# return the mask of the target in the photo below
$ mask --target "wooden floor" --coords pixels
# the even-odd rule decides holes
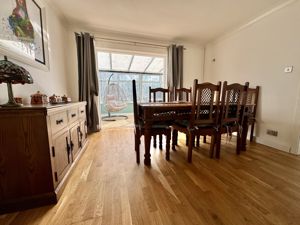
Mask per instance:
[[[6,215],[0,215],[0,225],[25,225],[29,224],[62,225],[66,224],[99,225],[127,225],[134,224],[141,225],[145,224],[170,225],[180,224],[193,225],[251,225],[287,225],[300,225],[300,158],[257,144],[250,144],[247,152],[243,152],[240,156],[235,155],[234,142],[222,144],[221,160],[207,158],[207,150],[210,144],[205,144],[193,154],[193,164],[186,163],[186,148],[184,144],[184,138],[180,139],[180,146],[176,152],[171,152],[171,162],[164,159],[165,152],[157,149],[151,149],[153,167],[149,168],[135,163],[133,130],[129,128],[124,129],[112,129],[104,130],[90,138],[90,145],[76,167],[60,200],[57,205],[44,207]]]

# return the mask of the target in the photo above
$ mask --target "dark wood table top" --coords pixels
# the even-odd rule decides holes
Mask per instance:
[[[146,103],[142,103],[138,104],[140,108],[141,117],[146,123],[152,121],[159,121],[179,119],[188,119],[191,111],[192,103],[190,102],[148,102]]]

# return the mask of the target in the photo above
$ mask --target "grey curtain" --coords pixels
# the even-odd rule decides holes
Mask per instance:
[[[174,100],[174,92],[175,88],[182,88],[183,86],[183,52],[184,48],[185,47],[181,46],[172,45],[168,47],[168,72],[167,76],[168,88],[172,90],[172,94],[171,99]]]
[[[97,97],[99,93],[99,87],[97,73],[95,51],[94,42],[94,38],[88,33],[75,33],[77,48],[78,67],[79,85],[79,100],[87,102],[86,110],[87,118],[87,125],[89,133],[99,131],[99,120],[97,104]]]

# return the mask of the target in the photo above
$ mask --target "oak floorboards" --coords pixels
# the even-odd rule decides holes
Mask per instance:
[[[208,158],[209,141],[193,151],[193,164],[186,163],[187,151],[185,144],[185,136],[179,136],[179,144],[176,151],[171,151],[171,161],[165,161],[165,152],[158,149],[151,148],[152,167],[146,167],[142,164],[137,165],[135,161],[133,128],[118,128],[104,130],[90,137],[90,144],[75,168],[59,201],[56,205],[48,206],[4,215],[0,215],[0,225],[7,225],[118,225],[234,225],[300,225],[300,157],[292,155],[258,144],[248,144],[248,150],[237,157],[235,153],[235,144],[233,140],[228,143],[224,140],[222,144],[221,156],[220,160]],[[141,162],[143,162],[143,139],[141,149]]]

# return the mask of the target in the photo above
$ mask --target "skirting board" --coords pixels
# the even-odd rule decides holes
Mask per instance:
[[[266,139],[265,138],[255,137],[255,141],[260,144],[262,144],[270,147],[275,148],[282,151],[289,153],[296,154],[291,152],[290,153],[291,146],[283,145],[279,143],[274,142]]]

